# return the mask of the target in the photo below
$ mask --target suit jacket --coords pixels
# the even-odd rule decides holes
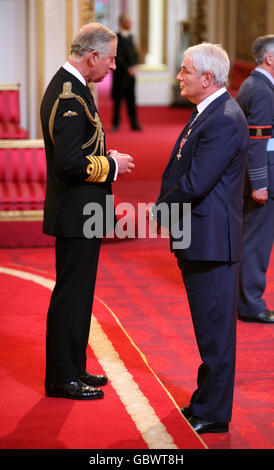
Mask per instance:
[[[127,71],[129,67],[133,66],[138,64],[138,55],[133,39],[133,35],[124,36],[117,32],[118,41],[116,63],[116,68],[113,73],[112,94],[112,99],[123,95],[127,90],[128,86],[134,86],[135,80],[135,76],[130,76]]]
[[[61,67],[54,76],[46,89],[41,105],[40,111],[47,163],[47,175],[46,194],[44,206],[44,220],[43,229],[46,234],[67,237],[83,237],[83,225],[88,216],[83,216],[83,209],[86,204],[92,202],[100,204],[105,215],[106,208],[106,196],[111,194],[111,185],[115,172],[115,161],[110,157],[106,156],[104,133],[98,113],[92,95],[88,86],[84,86],[76,77]]]
[[[181,250],[180,256],[186,259],[231,262],[239,260],[240,254],[242,227],[242,201],[244,178],[247,161],[247,152],[249,137],[248,127],[244,116],[239,106],[229,94],[225,92],[208,106],[195,121],[190,130],[186,127],[180,135],[174,147],[168,164],[163,174],[160,194],[156,203],[156,209],[160,202],[166,203],[170,208],[172,203],[191,203],[191,243],[189,248]],[[183,138],[186,139],[182,148],[182,157],[178,160],[176,156]]]
[[[270,138],[274,138],[274,87],[269,79],[260,72],[254,70],[248,78],[243,83],[240,88],[236,99],[240,105],[246,117],[250,132],[250,139],[248,165],[248,170],[246,175],[245,192],[245,197],[251,197],[251,193],[253,189],[268,188],[269,197],[274,198],[274,141],[271,142],[272,146],[270,147]]]

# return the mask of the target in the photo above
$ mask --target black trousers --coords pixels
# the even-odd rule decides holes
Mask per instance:
[[[123,77],[121,85],[117,85],[116,91],[114,95],[113,123],[113,126],[119,126],[120,122],[120,113],[121,109],[122,101],[125,100],[127,108],[128,115],[131,126],[135,126],[137,123],[136,107],[135,90],[135,77]]]
[[[200,418],[220,422],[227,422],[231,421],[234,385],[236,348],[236,329],[239,271],[239,263],[226,263],[210,261],[192,261],[181,259],[179,249],[175,254],[181,271],[186,290],[198,347],[202,362],[198,370],[197,381],[198,388],[194,392],[191,398],[192,414]]]
[[[86,350],[88,342],[91,317],[101,240],[96,238],[92,239],[56,238],[55,252],[56,256],[56,284],[52,293],[47,318],[46,349],[46,383],[60,384],[77,379],[86,370]]]
[[[266,310],[267,306],[263,297],[266,285],[266,274],[269,264],[274,238],[274,198],[269,198],[264,205],[260,205],[250,198],[244,199],[244,215],[243,244],[240,268],[240,292],[238,312],[242,316],[256,317],[260,313]]]

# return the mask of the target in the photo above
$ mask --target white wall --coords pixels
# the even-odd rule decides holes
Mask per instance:
[[[44,86],[45,89],[52,77],[63,64],[67,56],[66,25],[66,0],[44,0]]]
[[[0,83],[20,83],[20,89],[21,124],[25,128],[27,128],[27,80],[27,17],[26,0],[0,0]]]
[[[139,105],[149,105],[154,106],[161,105],[163,106],[171,104],[173,100],[173,86],[176,80],[178,58],[180,55],[179,45],[181,41],[180,34],[180,23],[188,18],[188,0],[167,0],[167,15],[166,36],[167,40],[166,47],[166,56],[167,62],[166,66],[159,67],[159,70],[140,69],[138,76],[136,93],[137,95],[137,101]]]

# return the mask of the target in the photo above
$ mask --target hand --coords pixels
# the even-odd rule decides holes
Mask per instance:
[[[119,153],[117,150],[109,150],[108,155],[112,157],[116,160],[118,167],[118,175],[121,176],[125,174],[126,173],[131,173],[133,168],[135,167],[134,162],[133,164],[133,159],[130,155],[126,154]]]
[[[266,190],[253,190],[252,192],[252,196],[253,200],[260,204],[265,204],[265,203],[268,199],[268,191]]]
[[[153,237],[159,235],[162,237],[160,238],[168,238],[170,237],[170,233],[168,227],[165,227],[158,224],[157,220],[154,219],[152,212],[152,205],[151,207],[147,213],[147,218],[149,230],[149,236]]]
[[[129,67],[127,71],[130,76],[135,76],[137,72],[137,66],[132,66],[130,67]]]

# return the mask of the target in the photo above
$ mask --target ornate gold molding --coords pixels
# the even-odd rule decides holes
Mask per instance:
[[[268,0],[267,5],[267,30],[266,34],[273,34],[274,28],[274,4],[273,0]]]
[[[95,0],[79,0],[79,27],[83,26],[83,25],[92,21],[95,21]]]
[[[44,140],[42,139],[0,139],[0,149],[9,148],[43,148],[44,146]]]
[[[66,40],[67,44],[66,46],[67,52],[67,56],[69,56],[70,52],[70,48],[73,37],[73,5],[72,0],[66,0]]]
[[[42,221],[43,219],[43,210],[27,210],[25,211],[15,210],[13,211],[0,211],[0,222],[27,222]]]
[[[0,90],[4,91],[7,90],[18,90],[20,88],[20,84],[18,83],[0,83]]]

